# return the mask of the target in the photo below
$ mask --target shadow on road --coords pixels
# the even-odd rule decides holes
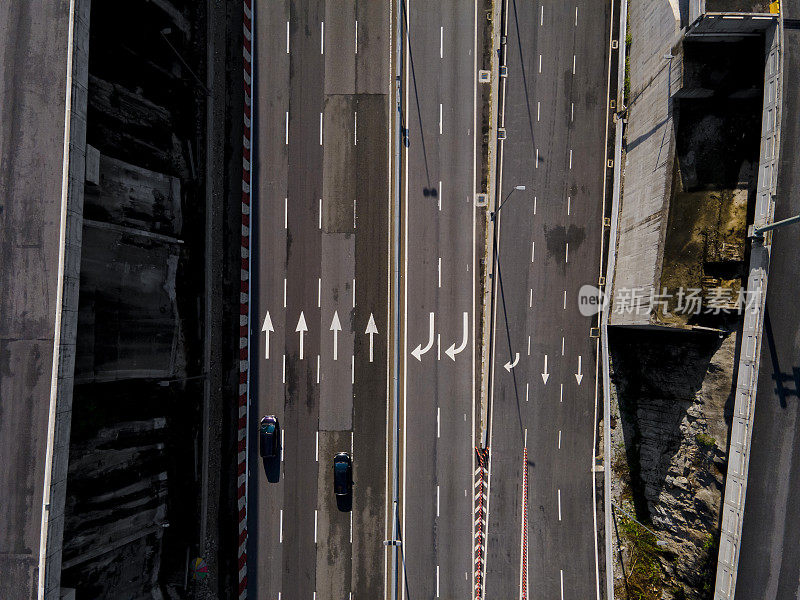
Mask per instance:
[[[409,60],[417,109],[423,155],[426,175],[427,187],[423,188],[423,196],[436,198],[439,192],[431,186],[430,177],[422,118],[413,58],[412,46],[409,32],[407,16],[407,10],[405,2],[402,2],[403,20],[403,29],[408,41]],[[406,127],[404,138],[406,141],[406,146],[408,146],[408,131]]]
[[[509,361],[513,363],[515,355],[511,342],[510,328],[508,318],[503,286],[499,252],[497,254],[496,272],[500,295],[500,299],[502,307],[507,339],[508,343]],[[521,417],[521,409],[519,395],[518,384],[515,371],[512,367],[511,372],[513,382],[516,404],[520,435],[524,437],[524,430]],[[495,357],[495,365],[497,361]]]

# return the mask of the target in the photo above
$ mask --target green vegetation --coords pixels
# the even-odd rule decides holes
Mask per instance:
[[[709,449],[715,447],[716,443],[716,439],[704,433],[696,434],[696,441],[702,446]]]
[[[630,32],[630,23],[628,17],[627,22],[626,37],[625,41],[626,47],[625,70],[623,103],[627,106],[630,100],[630,52],[632,44],[632,36]]]
[[[663,586],[663,573],[659,558],[661,551],[656,544],[656,537],[634,521],[623,514],[617,512],[620,537],[628,550],[628,562],[625,566],[626,585],[629,600],[660,600]]]

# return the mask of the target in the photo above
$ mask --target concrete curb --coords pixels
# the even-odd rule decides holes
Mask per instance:
[[[239,514],[239,531],[237,557],[238,577],[238,598],[242,600],[247,597],[247,505],[248,443],[249,343],[250,256],[249,252],[250,240],[251,175],[251,169],[252,41],[252,0],[243,0],[243,74],[244,98],[242,197],[241,216],[241,282],[239,360],[238,427],[237,438],[238,449],[237,470],[237,503]]]
[[[485,266],[482,287],[483,306],[482,311],[482,348],[481,357],[480,392],[481,406],[479,431],[480,445],[485,448],[488,443],[488,402],[489,356],[488,352],[489,338],[489,329],[491,324],[489,275],[493,270],[491,263],[491,249],[494,242],[492,225],[487,218],[483,237],[486,241],[483,250],[483,259]],[[492,77],[490,99],[490,123],[488,149],[489,173],[487,184],[487,212],[491,211],[494,203],[497,172],[497,136],[499,85],[499,59],[501,16],[500,8],[502,0],[493,0],[492,5],[492,56],[491,69]]]

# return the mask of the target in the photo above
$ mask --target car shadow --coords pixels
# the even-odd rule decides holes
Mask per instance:
[[[336,502],[338,510],[342,512],[348,512],[352,511],[352,492],[344,496],[336,496]]]
[[[262,462],[265,474],[269,483],[278,483],[280,479],[281,462],[280,454],[277,457],[267,458],[262,457]]]

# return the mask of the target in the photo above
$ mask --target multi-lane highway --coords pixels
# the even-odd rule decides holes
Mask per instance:
[[[508,0],[507,57],[508,70],[501,198],[508,201],[497,214],[499,234],[490,426],[490,464],[485,598],[520,598],[520,585],[526,585],[532,598],[594,598],[599,592],[594,496],[593,460],[597,413],[597,340],[589,337],[596,318],[581,316],[578,310],[578,289],[585,284],[597,284],[600,271],[607,129],[611,1],[585,0],[574,2],[518,2]],[[527,447],[528,511],[522,509],[524,451]]]
[[[477,69],[476,28],[477,6],[474,0],[444,0],[437,2],[404,0],[407,31],[404,58],[404,112],[409,144],[403,151],[402,233],[404,250],[402,274],[403,335],[402,486],[402,519],[404,570],[403,598],[470,598],[472,591],[472,477],[474,448],[475,290],[475,106]]]
[[[378,598],[383,595],[386,479],[388,232],[389,6],[371,2],[336,3],[320,0],[257,3],[254,12],[253,195],[251,289],[251,355],[248,474],[248,598]],[[282,458],[263,463],[258,455],[257,421],[265,414],[276,414],[283,428]],[[335,499],[332,487],[332,458],[339,451],[353,454],[355,489],[350,500]]]

